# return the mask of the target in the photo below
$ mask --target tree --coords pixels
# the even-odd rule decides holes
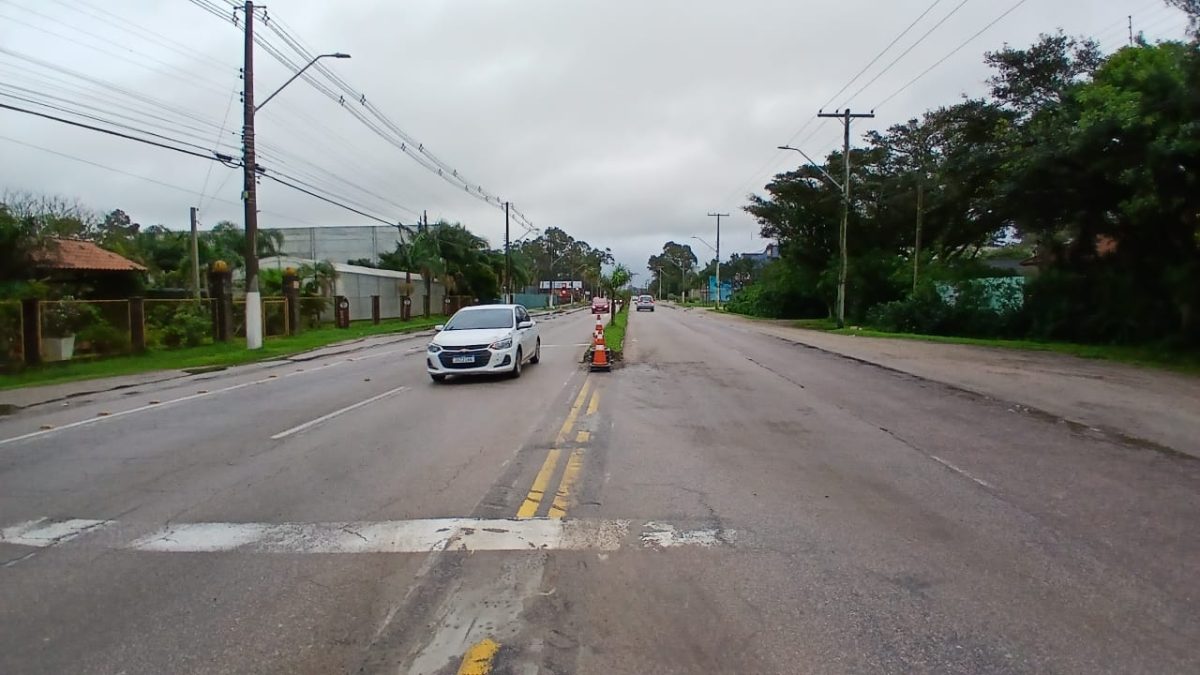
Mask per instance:
[[[1039,326],[1056,337],[1137,341],[1169,336],[1200,345],[1196,308],[1200,301],[1200,129],[1194,122],[1200,118],[1200,46],[1164,43],[1120,50],[1096,70],[1093,80],[1073,86],[1060,104],[1035,113],[1021,131],[1020,144],[1011,150],[1006,167],[1009,202],[1021,230],[1044,241],[1043,254],[1058,272],[1057,306],[1068,306],[1076,318],[1068,321],[1041,314]],[[1065,316],[1066,308],[1053,310],[1056,316]]]
[[[698,260],[694,252],[688,244],[682,244],[672,241],[668,241],[663,245],[661,253],[652,256],[648,259],[647,266],[652,272],[651,285],[655,290],[662,288],[661,293],[665,296],[677,295],[681,296],[688,289],[689,281],[692,277],[691,270],[697,265]]]
[[[1066,36],[1060,31],[1053,35],[1041,34],[1040,40],[1028,49],[1007,48],[985,54],[985,62],[998,72],[989,80],[992,95],[998,102],[1017,111],[1024,117],[1062,102],[1064,95],[1071,87],[1088,78],[1104,60],[1098,44],[1092,40],[1081,40]]]
[[[1166,4],[1177,8],[1184,12],[1189,18],[1190,24],[1190,28],[1197,39],[1200,39],[1200,0],[1165,0]]]
[[[19,217],[11,211],[6,203],[0,203],[0,286],[10,286],[14,282],[25,282],[32,276],[31,254],[41,246],[41,239],[36,225],[32,217]],[[7,289],[0,289],[0,295],[8,296],[13,294]]]

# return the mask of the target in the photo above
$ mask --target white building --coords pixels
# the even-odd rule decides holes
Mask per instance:
[[[425,283],[421,274],[371,268],[330,261],[336,273],[333,295],[347,297],[350,302],[351,321],[371,318],[371,296],[378,295],[380,299],[382,318],[396,318],[401,316],[400,310],[407,277],[411,284],[412,316],[422,316],[424,311]],[[305,264],[315,264],[315,260],[289,256],[277,256],[260,259],[260,269],[285,269],[289,267],[298,269]],[[441,313],[445,292],[443,285],[435,280],[431,286],[431,311],[436,314]],[[333,320],[332,305],[322,320]]]
[[[374,226],[289,227],[272,228],[283,234],[283,243],[280,251],[281,255],[312,260],[329,260],[336,263],[346,263],[351,260],[364,259],[378,262],[381,254],[393,252],[401,239],[401,232],[397,226]]]

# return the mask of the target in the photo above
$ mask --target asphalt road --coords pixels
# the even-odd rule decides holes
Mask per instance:
[[[0,673],[332,672],[452,673],[490,666],[497,673],[1192,673],[1200,671],[1200,461],[1027,413],[1019,407],[776,339],[718,317],[662,307],[631,317],[626,362],[613,373],[589,373],[577,363],[594,319],[581,313],[542,322],[543,360],[518,379],[432,385],[422,369],[424,341],[401,342],[298,364],[243,369],[30,409],[0,422]]]

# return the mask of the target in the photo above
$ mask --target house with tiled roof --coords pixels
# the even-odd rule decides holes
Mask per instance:
[[[121,273],[146,272],[145,267],[118,254],[103,248],[93,242],[81,239],[52,237],[45,240],[44,245],[30,255],[34,268],[43,273],[76,272],[109,273],[114,272]]]
[[[91,241],[75,238],[49,237],[43,240],[41,247],[31,252],[30,259],[36,275],[51,282],[83,285],[90,288],[89,296],[121,298],[137,293],[142,286],[147,267],[106,249]]]

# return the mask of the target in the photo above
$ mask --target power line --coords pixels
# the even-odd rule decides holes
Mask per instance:
[[[0,102],[0,108],[28,114],[77,127],[114,136],[212,161],[218,161],[233,168],[241,165],[233,158],[217,153],[205,154],[96,126],[6,104]],[[302,187],[303,182],[287,174],[268,170],[258,165],[256,174],[304,193],[341,208],[386,224],[395,226],[395,223],[367,213],[338,199],[318,193],[315,186]]]
[[[944,0],[935,0],[881,50],[877,53],[875,57],[824,103],[820,106],[819,110],[827,107],[864,74],[936,7]],[[777,150],[748,180],[722,201],[727,201],[737,192],[741,192],[760,177],[764,171],[776,163],[786,152]],[[792,145],[818,118],[810,117],[798,130],[789,137],[785,145]],[[817,128],[796,145],[804,148],[810,139],[818,133],[825,124],[825,120],[820,120]]]
[[[479,184],[469,181],[455,169],[439,158],[422,143],[400,128],[375,105],[367,100],[365,94],[355,89],[330,69],[317,61],[313,68],[332,82],[341,90],[343,94],[336,94],[323,85],[317,85],[314,78],[305,73],[302,77],[320,91],[353,114],[373,131],[415,159],[423,166],[449,183],[462,188],[474,197],[497,207],[504,207],[504,200],[488,192]],[[292,35],[283,22],[268,15],[264,18],[263,23],[306,62],[312,61],[315,55],[300,40]],[[531,229],[533,224],[519,211],[509,207],[510,212],[516,220]],[[383,127],[383,131],[364,115],[357,114],[353,106],[355,101]],[[284,59],[279,60],[297,71],[297,66]],[[351,106],[347,106],[347,95],[350,99]],[[279,54],[272,53],[279,59]]]
[[[146,112],[142,108],[129,106],[119,102],[113,103],[110,97],[101,96],[96,92],[78,88],[72,84],[66,84],[72,90],[70,99],[56,96],[32,89],[20,88],[28,93],[35,94],[45,99],[72,104],[79,108],[83,108],[161,128],[196,139],[206,143],[213,129],[217,130],[218,145],[236,151],[236,146],[228,140],[221,140],[224,136],[225,120],[218,124],[208,119],[199,117],[193,114],[186,114],[189,118],[199,120],[207,129],[203,129]],[[186,111],[86,75],[21,54],[0,48],[0,52],[5,52],[13,56],[56,71],[61,72],[85,82],[92,82],[118,93],[150,104],[168,111],[186,113]],[[145,131],[131,125],[119,123],[80,111],[39,101],[18,97],[23,101],[36,103],[60,111],[132,130]],[[107,109],[80,103],[77,99],[82,96],[103,99],[107,105],[136,112],[140,116],[164,122],[148,122],[134,115],[129,115]],[[398,204],[366,189],[337,177],[334,179],[360,191],[364,191],[381,200],[410,213],[416,213],[413,209]],[[32,79],[36,81],[26,69],[19,69],[14,74],[24,79]],[[49,78],[53,86],[63,86],[64,80]],[[207,149],[211,146],[192,143],[186,144],[201,149]],[[299,161],[313,165],[317,171],[325,172],[318,164]],[[232,104],[232,95],[237,92],[232,90],[228,104]],[[159,137],[168,138],[160,134],[155,134]],[[232,131],[229,136],[237,136]],[[228,106],[225,118],[228,118]]]
[[[131,126],[123,123],[110,120],[101,117],[30,98],[9,93],[0,92],[2,96],[12,99],[91,120],[105,123],[116,127],[139,132],[145,135],[174,142],[201,150],[209,150],[207,146],[198,144]],[[0,83],[0,88],[12,86]]]
[[[961,8],[967,4],[971,0],[963,0],[950,11],[944,16],[910,46],[894,59],[882,70],[878,73],[869,81],[848,98],[842,107],[846,107],[856,98],[888,72],[896,65],[907,55],[947,21],[957,13]]]
[[[875,108],[882,107],[908,88],[931,72],[985,32],[1025,4],[1029,0],[1019,0],[1004,12],[968,38],[944,56],[893,93],[881,101]]]
[[[183,192],[194,195],[200,194],[193,190],[145,176],[129,172],[107,165],[89,160],[73,155],[9,137],[0,135],[0,139],[9,142],[55,155],[95,167]],[[233,205],[239,203],[229,200],[219,200]]]
[[[228,122],[229,114],[232,109],[232,103],[236,95],[237,91],[231,91],[227,104],[227,108],[223,120],[222,126],[218,133],[216,143],[220,143],[221,138],[225,132],[225,127]],[[200,201],[203,202],[214,165],[210,164],[206,173],[200,196]]]
[[[826,108],[873,66],[894,46],[934,9],[944,0],[934,0],[934,2],[930,5],[919,15],[850,80],[824,103],[820,106],[820,110]]]
[[[201,51],[191,48],[131,20],[113,13],[86,0],[74,0],[77,3],[94,11],[90,11],[61,0],[53,0],[58,4],[134,35],[143,40],[149,40],[162,47],[188,58],[206,61],[209,67],[226,75],[236,71],[236,67],[221,61]]]
[[[136,59],[41,26],[0,13],[0,18],[16,23],[61,39],[65,41],[112,57],[148,71],[176,78],[183,76],[196,86],[205,89],[221,91],[220,84],[210,79],[198,76],[183,69],[163,61],[153,56],[125,46],[126,50],[141,57]],[[98,39],[104,39],[95,34],[66,24],[61,24],[82,34]],[[39,16],[55,21],[56,19],[27,8],[14,5],[19,8]],[[166,69],[150,65],[145,61],[153,61],[166,66]]]
[[[277,177],[270,172],[266,172],[261,175],[271,180],[326,202],[340,207],[372,220],[391,226],[397,226],[397,223],[370,214],[348,205],[340,202],[294,183]],[[302,182],[292,177],[287,177],[292,181],[303,184]],[[411,227],[405,226],[411,231],[413,231]]]
[[[162,148],[205,159],[225,162],[231,162],[232,158],[215,153],[205,154],[112,130],[83,123],[56,116],[3,103],[0,103],[0,108],[28,114],[82,128]]]
[[[128,89],[105,80],[76,71],[72,69],[0,46],[0,54],[4,54],[28,63],[116,92],[133,99],[208,125],[218,129],[219,124],[212,120],[201,117],[189,109],[164,102],[142,93]]]

